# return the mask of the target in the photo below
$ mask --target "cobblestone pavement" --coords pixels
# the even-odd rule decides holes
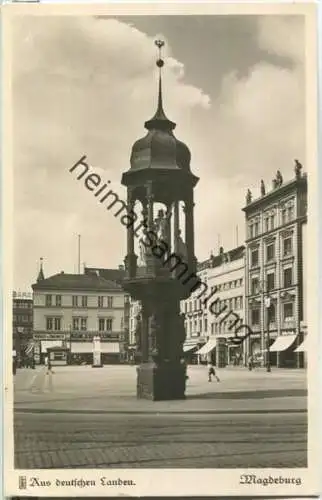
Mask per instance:
[[[228,369],[219,370],[220,383],[213,382],[209,385],[205,367],[191,366],[188,370],[189,378],[186,391],[187,397],[186,401],[161,402],[141,401],[136,400],[136,367],[122,366],[108,366],[96,370],[86,367],[56,367],[52,375],[46,375],[46,371],[43,367],[36,370],[19,370],[15,378],[15,410],[64,411],[157,411],[190,411],[201,410],[264,411],[296,409],[302,410],[306,409],[306,375],[304,371],[276,370],[269,374],[262,370]]]
[[[36,370],[18,370],[15,380],[15,459],[17,468],[155,467],[229,468],[262,467],[305,467],[307,444],[306,375],[304,371],[275,370],[269,374],[262,370],[249,371],[241,368],[219,370],[220,382],[207,383],[206,367],[190,366],[186,401],[156,402],[135,399],[136,367],[122,366],[107,366],[101,369],[94,370],[89,367],[57,367],[51,376],[41,367]]]
[[[15,415],[15,459],[17,468],[109,468],[138,467],[155,468],[162,467],[185,468],[221,468],[270,467],[274,468],[295,467],[306,467],[307,427],[306,414],[294,414],[290,413],[249,415],[180,415],[174,414],[136,415],[116,414],[95,415],[19,414]]]

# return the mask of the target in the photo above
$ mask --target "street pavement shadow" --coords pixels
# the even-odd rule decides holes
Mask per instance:
[[[216,390],[210,393],[188,394],[187,397],[189,399],[260,399],[282,397],[298,397],[307,396],[307,389],[271,389],[269,390],[262,390],[242,391],[238,391],[216,392]]]

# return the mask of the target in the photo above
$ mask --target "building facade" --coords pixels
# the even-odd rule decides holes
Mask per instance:
[[[19,292],[13,291],[13,350],[17,356],[18,364],[24,363],[24,360],[28,354],[28,348],[32,338],[33,326],[33,297],[31,292]]]
[[[268,363],[280,367],[303,367],[304,357],[300,348],[306,329],[304,323],[305,315],[304,311],[305,273],[303,264],[305,240],[304,235],[307,219],[307,176],[301,172],[301,166],[297,164],[295,170],[295,177],[285,184],[279,171],[273,182],[273,189],[267,194],[262,180],[261,196],[253,200],[249,190],[244,208],[246,227],[246,279],[245,283],[246,309],[246,317],[249,325],[254,333],[247,341],[247,354],[254,356],[260,355],[263,365]]]
[[[76,275],[62,272],[46,279],[42,275],[33,286],[33,303],[34,307],[33,324],[33,338],[35,345],[35,362],[42,363],[48,348],[65,347],[68,351],[70,363],[82,362],[92,363],[93,355],[93,337],[99,336],[101,341],[101,354],[103,363],[116,363],[122,361],[125,357],[127,332],[126,331],[126,306],[127,298],[119,284],[114,281],[110,281],[101,276],[99,272],[89,272]]]
[[[238,316],[238,326],[244,322],[244,276],[245,270],[244,245],[225,252],[221,247],[219,254],[198,265],[198,275],[207,287],[207,292],[200,297],[201,289],[194,292],[190,299],[182,302],[181,309],[185,316],[186,339],[184,349],[192,361],[204,361],[211,359],[214,364],[221,367],[230,364],[242,364],[244,354],[243,345],[232,344],[231,339],[234,335],[235,329],[232,325]],[[206,305],[204,303],[206,296],[210,297]],[[210,307],[213,302],[215,307]],[[231,313],[235,313],[234,317]]]

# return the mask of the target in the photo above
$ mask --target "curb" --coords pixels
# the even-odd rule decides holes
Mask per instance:
[[[105,414],[121,414],[142,415],[146,414],[151,415],[195,415],[206,414],[223,415],[266,414],[276,414],[289,413],[300,414],[307,413],[307,409],[292,409],[246,410],[185,410],[187,411],[179,410],[124,410],[92,410],[60,409],[20,408],[18,409],[14,409],[14,414],[22,413],[41,414],[82,414],[86,415]]]

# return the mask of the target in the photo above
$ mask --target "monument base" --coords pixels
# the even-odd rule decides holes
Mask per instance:
[[[157,365],[153,363],[147,363],[140,365],[137,369],[137,397],[140,399],[148,399],[154,401],[179,400],[185,399],[186,377],[186,367],[181,364],[175,364],[165,363],[161,365]]]

